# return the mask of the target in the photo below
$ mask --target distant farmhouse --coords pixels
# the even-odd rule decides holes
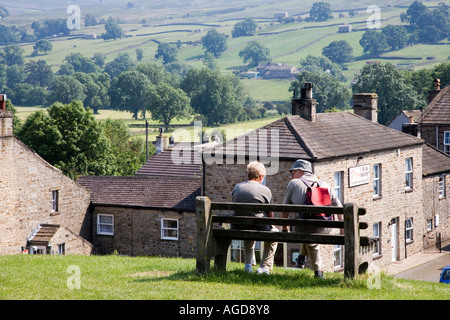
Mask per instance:
[[[340,33],[348,33],[352,31],[352,26],[349,24],[345,25],[343,25],[339,26],[338,31]]]
[[[289,16],[288,12],[275,12],[274,14],[274,18],[277,19],[283,19],[288,17]]]
[[[287,79],[294,78],[298,75],[299,71],[296,67],[288,65],[284,63],[260,63],[257,67],[257,71],[263,79]]]

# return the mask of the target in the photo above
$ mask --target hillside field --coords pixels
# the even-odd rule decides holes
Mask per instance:
[[[274,17],[275,12],[288,12],[289,16],[305,18],[309,16],[309,3],[305,6],[296,1],[281,1],[277,2],[249,0],[245,1],[209,1],[205,0],[189,1],[174,0],[149,2],[141,0],[133,1],[134,8],[127,8],[128,1],[104,0],[100,2],[84,0],[74,1],[36,1],[26,0],[13,6],[7,1],[0,0],[0,6],[6,6],[12,15],[1,22],[7,24],[16,24],[24,26],[31,32],[31,22],[37,19],[64,18],[70,16],[64,11],[69,4],[78,3],[83,18],[87,13],[106,20],[109,16],[120,19],[121,26],[128,36],[123,39],[106,41],[101,39],[89,40],[81,39],[82,35],[89,33],[104,34],[104,24],[75,30],[67,37],[58,37],[51,39],[53,50],[48,54],[31,57],[34,43],[22,44],[27,59],[46,60],[56,72],[66,56],[71,53],[78,52],[89,58],[97,52],[104,54],[107,62],[111,61],[120,53],[126,52],[135,60],[137,47],[143,49],[145,61],[156,62],[155,55],[158,42],[181,42],[178,61],[196,67],[203,67],[203,50],[200,41],[209,29],[214,28],[229,36],[227,41],[228,49],[217,60],[219,69],[226,74],[245,66],[238,54],[249,41],[257,41],[269,48],[273,61],[299,67],[299,61],[309,55],[320,56],[322,48],[336,40],[347,40],[353,48],[354,61],[346,64],[344,72],[348,85],[367,61],[374,60],[363,56],[359,42],[371,14],[366,12],[371,1],[330,0],[334,18],[324,22],[299,22],[280,24]],[[448,61],[449,51],[447,45],[424,45],[420,44],[384,54],[377,60],[398,64],[402,68],[418,69],[430,67],[441,62]],[[242,79],[252,98],[260,102],[289,100],[292,95],[288,90],[292,79],[285,80]],[[400,13],[405,12],[411,1],[382,1],[377,3],[381,10],[381,27],[391,24],[400,25]],[[231,33],[234,24],[248,17],[254,18],[259,26],[255,36],[232,38]],[[354,30],[350,33],[338,33],[338,25],[351,24]],[[432,7],[439,3],[426,1],[426,5]],[[350,10],[356,13],[352,18],[349,14]]]

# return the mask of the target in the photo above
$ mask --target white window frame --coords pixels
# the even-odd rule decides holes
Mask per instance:
[[[52,210],[50,211],[54,212],[58,212],[59,210],[59,190],[51,190],[52,196],[52,202],[51,200]]]
[[[444,134],[443,144],[444,146],[444,153],[447,153],[445,154],[450,155],[450,131],[445,131]]]
[[[406,158],[405,161],[405,189],[408,190],[412,190],[413,188],[413,158]]]
[[[343,246],[341,245],[334,245],[334,251],[333,249],[334,259],[334,268],[337,269],[342,268],[343,266]]]
[[[63,244],[58,244],[58,254],[61,255],[65,255],[65,243],[61,243]]]
[[[378,240],[375,247],[373,252],[373,256],[377,256],[381,255],[381,222],[378,222],[373,224],[373,236],[374,238],[378,238]]]
[[[106,214],[98,214],[97,217],[97,234],[100,235],[106,235],[113,236],[114,234],[114,215]],[[111,218],[111,221],[109,222],[101,221],[101,218]],[[101,227],[108,227],[112,228],[110,230],[106,230],[103,228]]]
[[[177,219],[165,218],[161,218],[161,239],[164,240],[179,240],[179,220]],[[171,222],[175,221],[176,223],[176,227],[166,226],[165,223],[170,221]],[[176,236],[172,236],[167,234],[167,232],[174,231],[175,231],[176,232]]]
[[[440,175],[439,178],[438,185],[439,199],[442,199],[446,197],[446,175],[444,174],[445,175]]]
[[[432,231],[433,229],[433,219],[427,219],[426,222],[427,227],[427,231]]]
[[[408,243],[413,241],[413,219],[411,218],[405,220],[405,241]]]
[[[381,197],[381,164],[374,164],[373,167],[373,198],[377,198]]]
[[[343,200],[343,171],[338,171],[334,173],[334,190],[337,197],[340,201],[341,203],[345,202]]]

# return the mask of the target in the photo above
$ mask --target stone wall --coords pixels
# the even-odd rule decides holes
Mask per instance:
[[[66,227],[78,235],[88,240],[91,234],[90,230],[89,219],[86,215],[90,200],[89,192],[84,188],[66,176],[59,170],[49,164],[19,140],[12,135],[12,119],[7,115],[0,115],[0,241],[0,254],[19,254],[27,244],[27,239],[39,223],[59,224]],[[52,212],[52,193],[55,189],[59,193],[59,208],[57,212]]]
[[[68,255],[72,254],[75,255],[89,255],[92,253],[93,245],[89,242],[83,238],[73,232],[69,229],[63,226],[61,226],[52,238],[49,244],[52,246],[53,254],[58,254],[58,246],[64,243],[65,247],[65,254]]]
[[[174,211],[112,207],[104,207],[98,206],[94,208],[93,219],[93,237],[94,253],[99,254],[109,254],[116,251],[120,254],[134,256],[140,256],[144,255],[157,256],[182,257],[186,258],[195,257],[196,243],[196,218],[194,212],[185,212],[179,213]],[[161,239],[161,218],[178,220],[179,237],[178,240],[169,240]],[[110,215],[114,215],[114,235],[102,235],[97,233],[97,217],[99,214]]]

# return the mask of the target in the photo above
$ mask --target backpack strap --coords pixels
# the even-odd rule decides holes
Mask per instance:
[[[322,181],[320,180],[315,181],[311,183],[307,180],[302,177],[302,178],[299,179],[305,183],[307,187],[311,188],[314,184],[317,184],[317,187],[320,187],[322,185]]]

